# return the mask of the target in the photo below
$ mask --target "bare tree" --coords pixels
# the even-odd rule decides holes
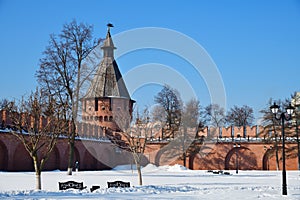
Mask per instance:
[[[216,127],[220,127],[224,126],[225,122],[225,117],[226,117],[224,108],[220,107],[220,105],[216,104],[211,104],[205,107],[205,109],[204,114],[207,122],[212,126]]]
[[[181,117],[182,105],[182,101],[178,92],[174,89],[167,85],[165,85],[161,91],[154,97],[155,102],[161,106],[164,110],[166,118],[166,125],[165,130],[169,132],[167,137],[171,137],[174,138],[175,131],[177,131],[180,125]]]
[[[276,169],[279,170],[280,168],[280,164],[279,166],[280,161],[279,152],[280,151],[279,144],[281,137],[279,133],[281,133],[281,127],[282,125],[280,120],[275,119],[274,114],[271,112],[270,107],[273,103],[272,99],[270,99],[265,109],[264,109],[259,112],[263,113],[262,124],[264,127],[263,133],[265,133],[264,138],[266,138],[270,141],[274,141],[274,145],[276,160]],[[289,127],[289,129],[285,131],[286,136],[289,137],[295,137],[295,132],[291,129],[296,128],[297,133],[296,120],[292,123],[289,122],[291,121],[285,120],[285,127]],[[285,112],[285,108],[289,105],[290,101],[289,99],[285,99],[284,101],[280,100],[279,99],[276,103],[281,106],[280,107],[278,112],[280,113]],[[295,156],[294,151],[295,153],[295,149],[294,147],[290,147],[286,149],[287,157],[291,157]],[[295,112],[293,117],[297,117],[297,113]]]
[[[35,171],[36,179],[36,189],[41,189],[41,174],[45,164],[56,143],[58,136],[63,133],[67,130],[67,122],[61,119],[61,105],[56,104],[56,103],[52,98],[45,96],[41,92],[37,90],[36,92],[31,94],[27,101],[23,99],[19,102],[13,101],[7,106],[8,114],[12,121],[12,127],[10,132],[18,138],[23,144],[25,148],[31,157],[33,161]]]
[[[243,135],[243,137],[246,137],[246,126],[251,126],[254,120],[253,109],[250,107],[246,105],[245,105],[241,107],[235,106],[229,110],[226,116],[226,120],[230,125],[242,127],[244,128]]]
[[[136,112],[136,116],[134,114],[133,119],[130,113],[126,111],[122,112],[123,111],[116,111],[113,113],[116,122],[122,131],[117,133],[121,136],[119,137],[115,135],[111,139],[112,142],[120,148],[130,152],[133,157],[136,167],[139,181],[139,185],[142,185],[143,181],[142,180],[142,176],[141,165],[143,161],[143,158],[145,158],[144,154],[149,136],[152,127],[150,121],[149,112],[147,108],[145,108],[142,113]]]
[[[64,115],[70,119],[72,125],[71,130],[72,130],[69,136],[69,142],[70,148],[68,166],[68,174],[72,175],[74,152],[75,137],[77,133],[76,128],[76,124],[79,107],[80,91],[85,82],[90,76],[93,70],[87,70],[84,62],[98,43],[92,38],[93,26],[81,23],[79,25],[74,19],[72,22],[64,25],[62,31],[59,35],[51,35],[50,38],[49,44],[44,52],[44,57],[40,61],[40,68],[37,70],[36,75],[37,79],[44,91],[51,95],[58,101],[68,106],[67,109],[72,111],[70,115]]]
[[[180,130],[181,134],[180,138],[183,158],[183,164],[186,168],[186,159],[188,151],[188,150],[193,142],[197,137],[199,124],[203,124],[205,123],[200,121],[200,103],[197,99],[192,99],[186,103],[183,108],[181,122],[181,128]]]
[[[1,99],[0,102],[0,112],[2,112],[6,109],[10,102],[8,99],[4,98],[5,99]],[[5,129],[5,121],[3,120],[1,121],[0,122],[0,129]]]
[[[264,109],[259,112],[263,114],[262,119],[262,124],[264,128],[263,129],[260,135],[269,140],[272,140],[270,139],[274,138],[274,145],[276,161],[276,169],[279,170],[279,157],[278,138],[278,134],[277,130],[280,125],[280,122],[277,120],[275,120],[274,115],[270,110],[270,106],[273,104],[273,100],[271,98],[268,102],[268,103]],[[270,136],[270,132],[273,133],[275,134],[271,136]],[[265,135],[266,133],[268,135]],[[264,135],[262,135],[263,133]]]
[[[164,108],[161,105],[157,104],[159,105],[155,105],[151,111],[151,116],[153,121],[158,121],[165,122],[167,118],[166,115]]]
[[[10,102],[8,99],[4,98],[5,99],[1,99],[0,102],[0,110],[1,110],[7,107]]]
[[[163,132],[163,127],[165,127],[166,123],[166,119],[167,119],[165,110],[164,109],[161,105],[157,104],[151,110],[151,112],[150,117],[153,124],[154,125],[155,125],[154,129],[156,129],[155,135],[159,140],[163,138],[164,133]],[[152,133],[151,136],[153,136]]]

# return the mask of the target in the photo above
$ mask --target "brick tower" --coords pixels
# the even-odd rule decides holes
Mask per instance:
[[[99,65],[95,75],[87,92],[85,96],[82,101],[82,119],[83,123],[85,123],[97,125],[105,129],[109,129],[112,131],[122,131],[125,124],[129,122],[131,118],[133,105],[135,101],[131,99],[117,64],[114,58],[114,51],[116,48],[113,43],[110,32],[110,28],[113,27],[112,24],[107,24],[108,28],[106,38],[102,47],[101,48],[103,51],[103,58]]]

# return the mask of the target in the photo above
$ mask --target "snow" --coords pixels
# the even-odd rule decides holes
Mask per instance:
[[[35,184],[35,176],[34,172],[0,172],[0,199],[101,199],[197,199],[241,199],[245,200],[256,199],[300,199],[300,171],[287,171],[288,191],[288,195],[283,197],[281,188],[281,171],[245,171],[239,170],[238,174],[233,171],[228,171],[231,175],[219,174],[214,174],[210,172],[202,170],[189,170],[184,167],[179,165],[157,167],[151,163],[142,169],[143,179],[143,186],[139,186],[137,174],[133,167],[130,165],[119,166],[113,170],[105,171],[84,171],[74,172],[72,176],[67,175],[65,171],[42,172],[42,191],[34,190]],[[63,191],[58,191],[58,182],[64,182],[70,180],[83,182],[87,189],[81,190],[70,189]],[[107,182],[117,180],[130,182],[132,187],[128,188],[107,188]],[[88,189],[98,184],[101,188],[92,192]]]

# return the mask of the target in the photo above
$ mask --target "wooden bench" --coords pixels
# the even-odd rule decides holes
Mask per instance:
[[[92,192],[100,188],[100,186],[92,186],[90,189],[91,193]]]
[[[116,181],[112,182],[107,182],[108,186],[108,188],[116,187],[127,188],[125,187],[130,187],[130,182]]]
[[[59,190],[64,190],[73,188],[71,189],[77,189],[82,190],[86,188],[86,185],[84,188],[83,183],[83,182],[68,181],[66,182],[59,182]]]
[[[228,172],[225,172],[221,170],[217,171],[212,171],[213,174],[219,174],[228,175],[232,175]]]

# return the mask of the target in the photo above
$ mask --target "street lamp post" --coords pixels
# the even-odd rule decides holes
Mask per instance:
[[[239,163],[238,160],[238,152],[237,151],[240,146],[240,144],[234,144],[233,146],[235,149],[236,159],[236,163],[235,161],[236,165],[236,174],[238,174]]]
[[[281,120],[282,128],[282,165],[283,165],[282,170],[282,195],[287,195],[287,185],[286,174],[285,155],[285,139],[284,124],[285,120],[289,120],[293,117],[291,116],[294,110],[294,107],[289,104],[290,105],[286,108],[286,112],[282,112],[279,116],[278,118],[277,114],[278,112],[280,107],[274,103],[270,108],[271,111],[274,115],[275,119],[280,120]]]

